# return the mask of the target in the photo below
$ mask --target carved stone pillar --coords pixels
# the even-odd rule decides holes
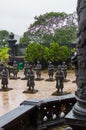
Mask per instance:
[[[74,106],[71,112],[66,116],[66,121],[67,119],[68,124],[72,126],[73,130],[86,130],[86,0],[78,0],[77,4],[77,8],[78,22],[78,35],[77,52],[77,66],[76,75],[77,91],[76,90],[75,94],[77,100],[77,102]]]
[[[15,54],[15,43],[18,41],[14,39],[14,34],[12,32],[9,34],[9,38],[8,41],[10,50],[9,51],[10,56],[9,61],[9,62],[12,66],[14,60]]]
[[[77,88],[78,87],[76,92],[75,93],[77,101],[76,105],[74,106],[74,110],[73,110],[75,114],[76,114],[83,117],[83,116],[86,117],[86,0],[78,0],[77,12],[78,16],[78,23],[79,27],[78,30],[79,28],[78,33],[78,40],[79,38],[77,45],[77,58],[78,68],[76,74],[77,78],[76,76],[77,80],[76,79],[77,83],[76,81],[77,84]]]
[[[11,49],[10,52],[12,56],[15,56],[15,43],[18,41],[14,39],[14,34],[12,32],[9,34],[9,38],[8,41],[10,49]]]

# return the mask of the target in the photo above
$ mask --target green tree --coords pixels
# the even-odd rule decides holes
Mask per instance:
[[[69,51],[68,47],[64,46],[59,46],[59,44],[54,42],[50,44],[50,47],[42,46],[44,45],[34,42],[33,43],[29,43],[27,48],[26,51],[25,60],[29,60],[28,61],[33,63],[37,61],[46,61],[48,63],[50,61],[55,62],[66,61],[69,57]]]
[[[35,18],[35,22],[29,26],[28,31],[26,31],[21,39],[22,44],[23,43],[27,43],[27,45],[29,41],[32,42],[34,41],[38,43],[43,43],[41,44],[48,46],[49,48],[50,43],[55,42],[59,43],[57,44],[63,43],[63,38],[64,40],[64,42],[68,43],[69,42],[75,41],[76,37],[75,37],[77,29],[77,24],[76,24],[77,22],[75,13],[71,14],[67,14],[63,12],[52,12],[48,13],[41,15],[37,17],[36,15]],[[63,37],[61,36],[63,35]],[[62,37],[62,40],[61,38]]]
[[[59,60],[62,61],[66,61],[70,56],[69,48],[66,46],[60,46],[59,49],[59,54],[60,52],[59,56]]]
[[[8,42],[7,39],[8,41],[9,32],[5,30],[1,30],[0,33],[0,47],[3,47],[8,46]]]
[[[59,54],[60,56],[59,51],[59,44],[54,42],[50,44],[49,51],[49,57],[50,61],[54,62],[58,62],[59,58]]]
[[[27,36],[27,32],[24,32],[23,37],[21,37],[19,43],[23,44],[27,44],[27,46],[30,40],[28,34]]]
[[[55,62],[66,61],[69,57],[69,50],[67,46],[59,46],[59,44],[54,42],[52,43],[51,43],[49,48],[47,47],[45,47],[44,52],[44,58],[48,63],[50,61]]]
[[[11,50],[7,47],[3,48],[0,48],[0,61],[4,63],[8,61],[9,57],[9,50]]]
[[[67,43],[71,43],[75,40],[73,39],[76,39],[76,26],[65,26],[61,28],[58,28],[55,32],[54,38],[55,42],[56,42],[60,44],[65,45]]]
[[[48,62],[49,60],[50,62],[49,50],[49,48],[45,46],[44,49],[43,56],[44,60]]]
[[[34,42],[33,43],[29,43],[27,48],[26,51],[25,59],[29,61],[30,62],[32,62],[41,61],[43,57],[43,46],[41,44]]]

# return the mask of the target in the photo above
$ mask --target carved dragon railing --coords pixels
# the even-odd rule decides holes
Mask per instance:
[[[42,130],[50,128],[55,127],[64,123],[65,125],[65,118],[64,118],[67,113],[71,110],[76,101],[75,96],[73,94],[69,94],[69,95],[62,96],[49,98],[50,99],[36,100],[38,99],[32,100],[28,100],[21,103],[19,107],[0,117],[0,130]]]

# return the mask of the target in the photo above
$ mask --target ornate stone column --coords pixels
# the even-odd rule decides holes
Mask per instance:
[[[15,43],[18,41],[14,39],[14,34],[12,32],[9,34],[9,38],[8,41],[10,50],[9,52],[10,56],[9,61],[12,65],[11,61],[12,62],[13,62],[15,55]]]
[[[75,93],[76,98],[77,102],[74,106],[71,112],[66,116],[66,121],[67,119],[68,124],[72,126],[73,130],[86,130],[86,0],[78,0],[77,4],[77,8],[78,22],[78,33],[77,37],[78,35],[77,51],[77,66],[76,75],[77,91]]]
[[[10,50],[11,56],[15,56],[15,43],[18,41],[14,39],[14,34],[11,32],[9,35],[9,40],[8,38],[9,47],[12,49]]]

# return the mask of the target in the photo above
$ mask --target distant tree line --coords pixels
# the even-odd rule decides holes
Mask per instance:
[[[49,62],[50,61],[55,62],[66,61],[69,57],[70,59],[70,51],[69,46],[76,40],[77,32],[77,16],[75,12],[72,14],[67,14],[63,12],[51,12],[43,15],[37,16],[39,17],[35,16],[34,20],[35,19],[34,23],[29,26],[28,31],[24,32],[23,36],[24,37],[20,38],[20,44],[25,44],[27,45],[25,53],[24,52],[22,53],[25,59],[26,60],[27,60],[30,62],[36,62],[37,60],[45,62]],[[0,33],[0,48],[8,48],[8,41],[9,32],[5,30],[1,30]],[[1,57],[0,60],[1,62]],[[74,51],[73,49],[72,51]],[[0,55],[2,55],[1,53]]]
[[[75,41],[76,40],[77,26],[77,16],[75,12],[72,14],[67,14],[63,12],[62,13],[58,12],[49,12],[51,13],[47,13],[43,15],[40,15],[38,18],[36,15],[35,19],[34,17],[35,21],[33,24],[32,23],[28,29],[28,31],[24,32],[23,36],[20,40],[20,43],[27,43],[27,44],[31,42],[36,42],[49,47],[49,45],[53,42],[57,42],[60,46],[60,44],[65,45],[67,43],[71,43]]]
[[[50,61],[55,62],[66,61],[70,56],[70,47],[69,49],[70,44],[74,42],[75,41],[77,37],[76,38],[77,30],[77,17],[75,12],[72,14],[67,14],[63,12],[62,13],[58,12],[52,12],[41,15],[38,18],[37,16],[33,19],[35,19],[35,22],[29,26],[28,31],[24,32],[23,36],[20,40],[21,45],[22,44],[26,43],[27,45],[26,53],[24,58],[30,62],[34,62],[38,60],[41,61],[49,62]]]

